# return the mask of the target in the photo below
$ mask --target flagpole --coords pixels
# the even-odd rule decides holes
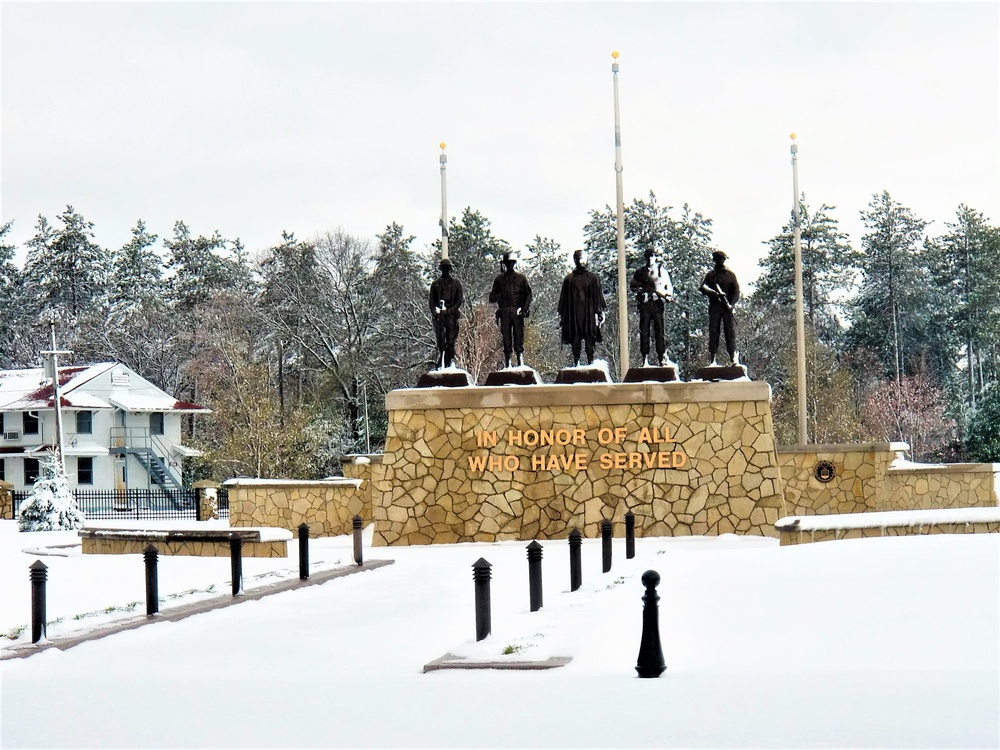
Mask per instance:
[[[445,153],[446,143],[442,142],[439,145],[442,152],[440,156],[441,192],[441,215],[440,219],[441,233],[441,259],[448,259],[448,225],[447,202],[446,179],[446,171],[447,157]]]
[[[794,261],[796,302],[795,300],[797,356],[798,425],[798,441],[800,445],[808,444],[807,423],[807,408],[805,342],[803,279],[801,248],[800,194],[798,184],[798,169],[797,160],[798,148],[795,142],[796,134],[792,132],[791,159],[793,176],[794,222]]]
[[[615,51],[611,53],[614,60],[612,67],[614,98],[615,167],[616,177],[617,223],[616,231],[617,237],[618,299],[620,354],[619,377],[623,382],[629,366],[629,352],[626,283],[624,225],[624,214],[621,145],[618,78],[619,68],[617,60],[619,53]]]

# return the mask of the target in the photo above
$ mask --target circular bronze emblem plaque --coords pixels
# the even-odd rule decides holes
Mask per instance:
[[[814,474],[817,480],[823,483],[827,483],[833,480],[836,474],[836,469],[833,463],[824,460],[817,463]]]

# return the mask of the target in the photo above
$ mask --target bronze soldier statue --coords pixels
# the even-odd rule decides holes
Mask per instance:
[[[640,346],[644,366],[649,365],[650,343],[650,334],[653,334],[657,358],[657,365],[662,367],[665,353],[664,316],[664,302],[673,299],[673,287],[667,270],[657,262],[655,250],[648,248],[644,254],[646,264],[635,271],[630,282],[630,290],[636,293],[636,298],[639,315],[639,326]]]
[[[497,304],[496,319],[501,331],[504,354],[504,367],[512,367],[524,365],[523,356],[524,321],[529,317],[532,292],[530,285],[524,275],[514,270],[516,262],[510,253],[504,253],[502,261],[503,272],[496,276],[489,297],[489,302]]]
[[[562,343],[571,345],[573,354],[574,366],[580,365],[581,345],[585,346],[589,365],[593,363],[595,343],[602,341],[601,328],[605,318],[606,301],[598,277],[586,268],[587,259],[583,250],[576,250],[573,256],[576,267],[564,279],[558,304],[558,313],[560,317]]]
[[[430,285],[429,304],[433,320],[438,354],[436,368],[440,369],[452,367],[454,363],[455,346],[459,331],[460,308],[464,300],[464,295],[461,281],[451,276],[452,264],[448,258],[443,258],[438,265],[442,275]]]
[[[734,273],[724,266],[728,255],[721,251],[716,251],[711,254],[715,266],[705,277],[700,292],[709,298],[709,348],[713,367],[718,366],[717,357],[720,335],[720,328],[724,327],[726,348],[733,365],[739,365],[739,357],[736,347],[736,329],[733,310],[740,297],[739,285]]]

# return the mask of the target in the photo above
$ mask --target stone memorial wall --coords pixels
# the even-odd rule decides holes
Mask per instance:
[[[562,538],[575,526],[586,536],[597,536],[600,520],[612,519],[620,536],[626,510],[636,514],[636,536],[670,536],[737,533],[777,536],[772,525],[785,513],[771,417],[769,385],[755,382],[657,383],[406,389],[387,394],[389,426],[382,466],[373,473],[374,545]]]

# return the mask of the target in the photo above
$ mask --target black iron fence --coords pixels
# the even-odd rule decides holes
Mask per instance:
[[[184,489],[175,491],[130,489],[126,490],[78,490],[74,492],[78,507],[87,519],[195,519],[199,492],[193,489]],[[228,493],[219,492],[219,517],[229,517]],[[21,504],[29,495],[25,492],[13,492],[13,502],[15,517]]]

